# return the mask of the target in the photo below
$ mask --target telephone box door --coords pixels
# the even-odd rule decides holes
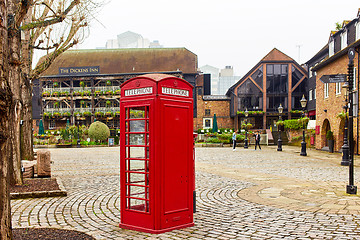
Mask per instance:
[[[121,104],[121,114],[126,117],[122,123],[125,131],[121,140],[124,151],[121,152],[124,156],[125,161],[121,162],[121,179],[122,197],[126,201],[122,201],[122,209],[124,209],[122,216],[121,222],[132,227],[134,225],[140,228],[154,228],[154,222],[151,213],[153,211],[152,206],[152,198],[150,193],[151,189],[150,182],[151,175],[150,166],[152,160],[150,146],[150,114],[152,101],[143,101],[136,104]],[[139,213],[141,216],[139,219]]]

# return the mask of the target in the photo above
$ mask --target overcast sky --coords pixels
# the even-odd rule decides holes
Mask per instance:
[[[223,68],[227,65],[233,66],[236,74],[240,76],[244,75],[270,51],[274,48],[278,49],[300,63],[306,62],[328,42],[330,31],[335,29],[335,23],[356,18],[360,2],[353,0],[340,1],[330,0],[304,0],[300,1],[288,0],[255,0],[251,1],[235,0],[184,0],[180,1],[162,0],[113,0],[104,6],[97,18],[98,22],[94,21],[91,23],[89,36],[77,49],[93,49],[97,47],[104,47],[107,39],[115,39],[118,34],[128,31],[138,33],[151,41],[157,40],[165,47],[184,47],[197,55],[199,67],[207,64],[219,68]]]

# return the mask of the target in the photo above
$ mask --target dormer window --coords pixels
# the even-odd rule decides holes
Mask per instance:
[[[340,38],[341,36],[341,49],[343,49],[347,47],[347,31],[345,28],[342,34],[341,32]]]
[[[333,56],[334,54],[334,50],[335,44],[334,43],[334,39],[332,39],[334,38],[330,39],[329,44],[329,57]]]
[[[356,40],[359,40],[360,38],[360,21],[358,21],[355,26],[356,26]]]

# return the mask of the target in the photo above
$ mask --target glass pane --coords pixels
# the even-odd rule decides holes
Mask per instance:
[[[129,134],[130,141],[130,145],[145,145],[145,134]]]
[[[136,107],[134,108],[130,108],[130,118],[133,119],[141,118],[145,118],[145,107]]]
[[[144,147],[129,147],[129,153],[128,157],[131,158],[145,158],[145,151]]]
[[[145,183],[145,174],[137,173],[128,173],[129,175],[129,182],[127,183],[131,184],[144,185]]]
[[[143,160],[131,160],[129,161],[129,165],[127,169],[127,170],[132,171],[133,171],[145,172],[145,161]]]
[[[135,186],[126,186],[129,188],[127,192],[128,192],[129,195],[128,196],[132,197],[141,198],[145,199],[146,197],[145,191],[145,187]]]
[[[129,132],[145,132],[145,120],[137,120],[133,121],[130,121],[130,125]]]
[[[263,86],[263,68],[262,66],[256,71],[255,72],[252,76],[251,76],[254,81],[261,87]]]
[[[129,204],[131,205],[127,207],[130,208],[128,209],[134,210],[146,212],[149,212],[149,209],[148,202],[144,201],[146,200],[130,199]]]

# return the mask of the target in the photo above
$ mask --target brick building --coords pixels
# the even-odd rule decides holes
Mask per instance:
[[[342,111],[345,104],[345,89],[342,87],[346,79],[346,75],[348,71],[348,52],[349,48],[355,48],[354,69],[354,91],[353,95],[354,103],[354,137],[357,144],[355,144],[355,153],[359,154],[359,124],[358,109],[359,97],[358,93],[359,79],[359,67],[360,25],[359,12],[357,17],[351,21],[344,21],[342,27],[339,31],[332,31],[328,43],[328,57],[311,69],[316,75],[316,125],[319,130],[316,137],[316,149],[322,149],[328,146],[326,139],[326,134],[330,129],[334,134],[335,141],[334,148],[335,151],[340,151],[343,144],[344,132],[344,120],[336,116]],[[333,75],[343,75],[336,80],[330,80]]]
[[[207,74],[198,76],[196,83],[196,90],[195,88],[197,103],[197,115],[194,119],[194,130],[196,131],[198,129],[203,128],[205,129],[213,127],[213,118],[215,113],[216,115],[218,128],[233,128],[233,120],[230,116],[230,97],[223,95],[210,95],[210,78]]]

